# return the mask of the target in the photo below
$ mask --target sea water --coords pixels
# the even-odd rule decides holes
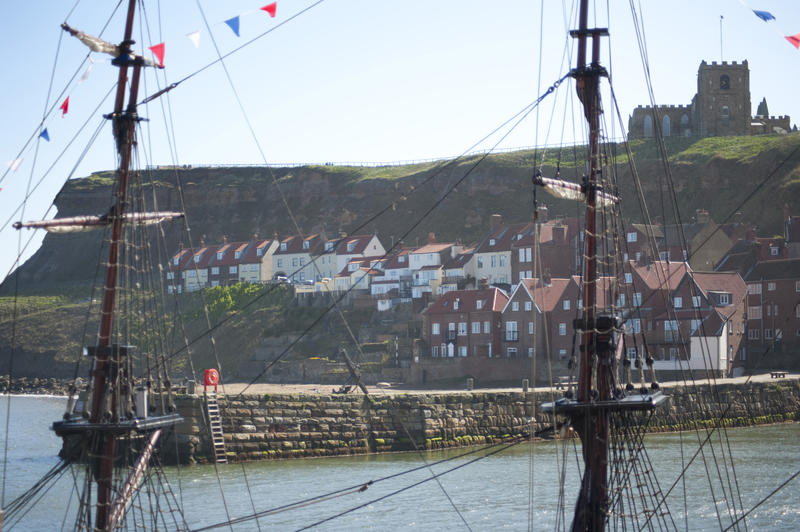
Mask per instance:
[[[578,485],[577,443],[540,442],[513,446],[489,457],[471,447],[445,451],[275,461],[241,464],[191,466],[164,468],[177,498],[181,500],[189,527],[198,528],[328,494],[333,498],[248,521],[233,526],[238,530],[297,530],[324,520],[314,530],[552,530],[560,523],[569,523]],[[744,511],[748,511],[800,468],[800,423],[776,425],[733,429],[711,435],[711,442],[688,468],[686,464],[698,450],[697,433],[649,435],[646,439],[647,451],[657,473],[662,493],[673,488],[667,502],[677,529],[700,530],[722,530]],[[63,413],[65,398],[12,396],[5,480],[5,504],[28,488],[56,463],[60,441],[48,428]],[[45,494],[14,530],[71,529],[74,517],[73,477],[67,473]],[[800,530],[800,508],[797,495],[800,485],[800,476],[749,514],[746,523],[751,530]],[[1,397],[0,418],[4,445],[7,396]],[[351,490],[333,496],[335,491],[360,485],[377,480],[364,491]],[[561,493],[558,479],[562,470],[567,488]],[[564,513],[557,510],[560,496],[566,501]],[[681,482],[675,482],[684,467],[688,471]]]

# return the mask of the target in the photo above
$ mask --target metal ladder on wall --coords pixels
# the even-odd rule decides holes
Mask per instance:
[[[222,427],[222,423],[217,398],[216,392],[212,392],[208,393],[204,392],[207,419],[216,463],[228,463]]]

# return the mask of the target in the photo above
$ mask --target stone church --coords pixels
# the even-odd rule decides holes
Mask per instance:
[[[751,116],[751,106],[748,61],[738,62],[709,63],[702,61],[699,67],[697,79],[697,92],[689,105],[658,105],[655,109],[651,106],[637,106],[629,119],[628,134],[630,139],[653,137],[659,126],[664,137],[675,136],[697,137],[783,133],[790,131],[790,116],[770,116],[765,97],[759,105],[756,116]]]

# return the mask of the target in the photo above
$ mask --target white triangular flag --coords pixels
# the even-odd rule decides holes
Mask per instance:
[[[7,163],[8,168],[9,167],[12,172],[16,172],[16,171],[19,167],[23,161],[23,160],[24,159],[20,158],[11,161]]]
[[[92,58],[88,57],[90,62],[82,76],[79,81],[80,84],[84,81],[88,80],[91,71],[93,67],[94,62]]]
[[[195,48],[199,48],[200,38],[200,30],[187,34],[187,36],[193,43]]]

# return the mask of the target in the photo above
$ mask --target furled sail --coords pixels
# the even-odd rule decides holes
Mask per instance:
[[[558,198],[582,201],[586,201],[586,196],[584,188],[580,185],[566,181],[547,177],[537,176],[535,179],[535,184],[541,186],[549,193]],[[598,189],[596,197],[596,206],[600,208],[610,207],[618,202],[619,198]]]
[[[90,215],[86,216],[68,217],[50,220],[23,222],[17,222],[13,224],[13,228],[20,229],[24,228],[31,229],[43,229],[53,233],[82,232],[105,228],[113,223],[113,217],[109,215]],[[183,213],[177,212],[155,212],[137,213],[125,213],[122,217],[125,222],[131,224],[148,225],[183,218]]]
[[[79,40],[90,49],[95,52],[108,54],[117,59],[124,56],[129,60],[142,65],[151,67],[162,68],[164,66],[144,56],[131,53],[129,47],[134,41],[125,41],[120,45],[116,45],[71,27],[66,23],[62,23],[61,27],[66,31]]]

